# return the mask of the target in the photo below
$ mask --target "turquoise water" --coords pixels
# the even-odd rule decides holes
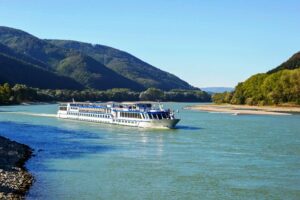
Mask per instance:
[[[27,163],[27,167],[37,180],[27,195],[27,199],[173,199],[300,199],[300,115],[284,116],[234,116],[229,114],[207,113],[181,109],[190,104],[184,103],[169,103],[167,106],[180,110],[179,115],[182,120],[176,130],[151,130],[103,124],[97,124],[57,119],[51,115],[37,116],[30,113],[55,114],[58,105],[41,105],[0,107],[0,134],[29,145],[35,149],[35,156]]]

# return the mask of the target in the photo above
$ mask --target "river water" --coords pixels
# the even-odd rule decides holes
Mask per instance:
[[[57,105],[0,106],[0,135],[28,145],[35,149],[35,156],[28,161],[26,166],[35,177],[35,182],[26,199],[112,199],[116,200],[139,199],[300,199],[300,115],[282,116],[256,116],[252,115],[238,116],[227,114],[201,112],[181,109],[192,104],[184,103],[167,103],[167,107],[179,110],[178,116],[182,119],[175,130],[153,130],[121,126],[64,120],[55,118]]]

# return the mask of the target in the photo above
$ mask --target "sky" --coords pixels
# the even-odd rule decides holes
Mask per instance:
[[[300,50],[300,0],[253,0],[249,1],[243,0],[153,0],[52,0],[48,1],[40,0],[0,0],[0,25],[21,29],[43,39],[69,39],[110,46],[127,52],[156,67],[176,75],[196,87],[207,87],[218,86],[233,87],[239,82],[243,81],[253,74],[265,72],[279,65]]]

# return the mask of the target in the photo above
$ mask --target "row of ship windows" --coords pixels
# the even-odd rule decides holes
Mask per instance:
[[[120,112],[120,117],[129,118],[136,118],[141,119],[142,118],[140,114],[141,113],[134,113]]]
[[[106,118],[111,118],[111,117],[110,115],[100,114],[83,113],[71,112],[67,112],[68,115],[72,115],[83,116],[91,117]]]
[[[129,118],[150,119],[170,119],[170,115],[167,113],[152,113],[154,114],[147,113],[149,114],[145,113],[131,113],[121,112],[120,115],[120,117]]]

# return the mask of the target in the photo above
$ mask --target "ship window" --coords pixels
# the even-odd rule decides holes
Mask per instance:
[[[149,118],[152,119],[152,114],[148,114]]]
[[[162,113],[162,116],[164,119],[167,118],[165,113]]]
[[[157,114],[158,118],[161,119],[162,119],[162,115],[161,114]]]
[[[155,114],[153,114],[153,118],[156,119],[157,119],[157,115]]]

